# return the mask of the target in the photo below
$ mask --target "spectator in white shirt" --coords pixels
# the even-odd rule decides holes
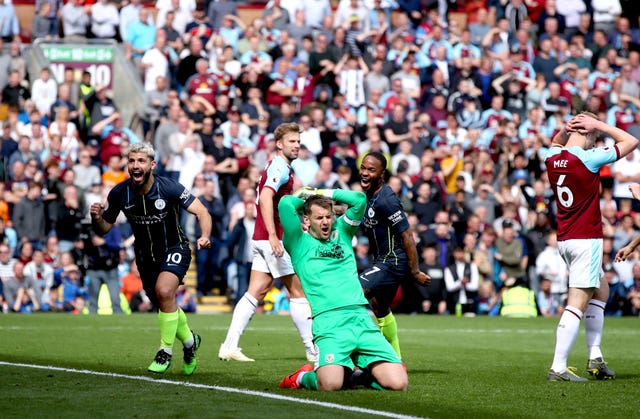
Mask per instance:
[[[91,7],[91,31],[96,38],[114,38],[117,32],[116,29],[118,27],[120,20],[118,10],[113,4],[108,2],[108,0],[101,0]]]
[[[92,7],[88,5],[85,6],[79,5],[77,0],[70,0],[61,8],[63,30],[65,39],[79,39],[81,40],[85,38],[87,27],[89,25],[90,21],[89,13]]]
[[[302,115],[300,118],[300,123],[303,130],[300,134],[300,143],[305,146],[312,155],[317,158],[317,156],[321,154],[322,150],[322,143],[319,130],[312,125],[312,121],[310,115]]]
[[[397,174],[398,168],[401,161],[405,161],[408,165],[407,170],[407,176],[413,176],[418,175],[421,171],[421,165],[420,158],[412,153],[412,144],[410,140],[404,140],[400,142],[398,148],[398,152],[392,156],[391,160],[392,170],[392,174]]]
[[[57,85],[55,81],[51,76],[50,70],[47,68],[43,68],[40,73],[40,77],[33,82],[32,87],[31,96],[39,112],[44,115],[49,115],[51,107],[56,100],[57,96]]]

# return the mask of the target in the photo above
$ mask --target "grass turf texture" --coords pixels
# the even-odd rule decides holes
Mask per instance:
[[[616,380],[584,383],[550,383],[545,380],[552,357],[557,319],[458,318],[454,317],[397,316],[402,352],[409,371],[410,388],[407,393],[379,392],[363,389],[333,393],[278,389],[279,380],[304,363],[304,350],[289,316],[256,315],[241,340],[241,346],[247,355],[256,359],[255,363],[222,362],[216,357],[231,316],[188,316],[190,327],[203,336],[196,373],[188,379],[181,374],[182,350],[176,342],[172,367],[158,379],[145,371],[160,344],[156,315],[110,316],[75,316],[60,314],[0,315],[0,362],[32,364],[146,377],[148,382],[124,377],[98,376],[55,370],[37,369],[0,364],[0,411],[3,418],[26,417],[194,417],[275,417],[336,418],[373,416],[360,412],[352,412],[206,388],[195,388],[163,383],[162,379],[230,388],[236,388],[414,416],[437,418],[478,418],[515,417],[520,418],[600,416],[626,418],[640,417],[638,390],[640,382],[640,359],[637,355],[640,339],[638,318],[606,319],[603,349],[612,369],[618,373]],[[585,377],[586,354],[584,332],[580,332],[569,362]]]

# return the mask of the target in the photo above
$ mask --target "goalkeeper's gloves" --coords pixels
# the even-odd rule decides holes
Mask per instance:
[[[297,197],[301,199],[305,200],[312,196],[318,195],[327,197],[332,198],[333,194],[333,189],[324,189],[314,188],[307,186],[302,188],[301,188],[294,192],[293,196]]]

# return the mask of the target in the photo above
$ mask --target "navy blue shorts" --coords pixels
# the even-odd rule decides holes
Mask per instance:
[[[359,275],[361,285],[366,294],[372,292],[375,294],[389,292],[394,294],[402,280],[408,275],[409,271],[408,265],[405,263],[401,263],[397,265],[393,265],[377,262],[372,267],[366,270]]]
[[[136,260],[145,291],[152,302],[157,308],[157,299],[155,291],[155,287],[158,277],[161,272],[170,272],[177,276],[181,285],[182,281],[188,270],[191,262],[191,249],[172,248],[167,250],[164,258],[160,263],[148,261],[144,256],[137,255]]]

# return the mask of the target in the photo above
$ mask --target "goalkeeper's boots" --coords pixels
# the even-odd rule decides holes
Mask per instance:
[[[588,382],[589,380],[585,378],[578,376],[575,372],[575,367],[568,367],[565,371],[561,372],[556,372],[550,369],[548,375],[548,381],[561,381],[582,382]]]
[[[153,373],[160,374],[164,373],[169,367],[171,362],[172,355],[161,348],[157,353],[152,363],[148,366],[148,371]]]
[[[301,388],[297,381],[299,375],[304,372],[308,372],[313,371],[314,367],[310,364],[305,364],[293,373],[284,377],[281,381],[279,385],[280,388],[295,389]]]
[[[228,361],[232,360],[242,362],[254,362],[255,360],[244,355],[241,348],[237,348],[231,349],[226,348],[224,344],[221,344],[219,351],[218,356],[220,360]]]
[[[183,373],[186,375],[192,375],[196,368],[197,361],[196,356],[197,351],[201,343],[201,336],[197,334],[192,331],[194,341],[192,346],[188,348],[186,347],[183,348]]]
[[[608,367],[606,362],[602,360],[602,356],[594,359],[589,359],[587,365],[587,372],[594,377],[599,380],[614,379],[616,374]]]

